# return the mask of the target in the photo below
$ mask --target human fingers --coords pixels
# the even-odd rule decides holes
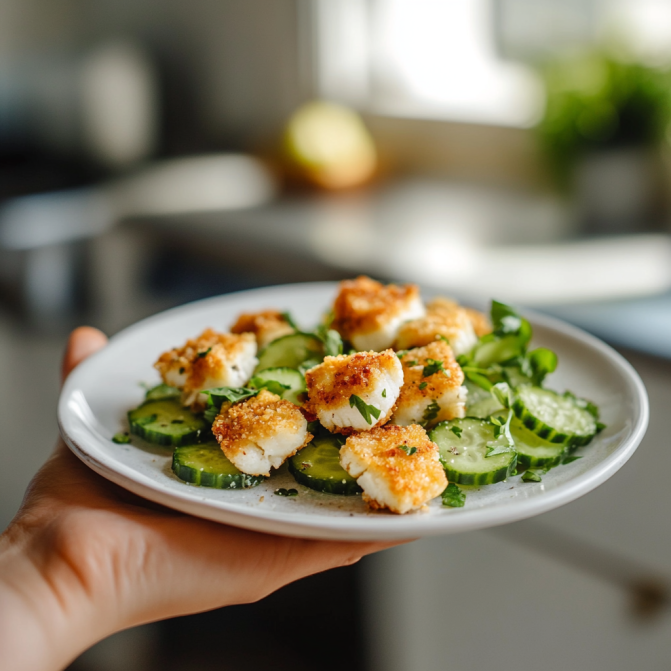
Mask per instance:
[[[66,348],[62,364],[62,381],[64,381],[72,370],[82,361],[92,354],[101,349],[107,344],[108,339],[100,330],[87,326],[82,326],[74,330],[70,335]]]

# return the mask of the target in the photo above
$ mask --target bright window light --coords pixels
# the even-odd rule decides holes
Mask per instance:
[[[375,0],[372,7],[371,22],[373,103],[393,113],[416,112],[423,107],[425,116],[446,116],[453,119],[521,126],[531,125],[538,117],[542,106],[542,90],[536,76],[530,68],[522,64],[503,61],[495,50],[492,3],[487,0]]]

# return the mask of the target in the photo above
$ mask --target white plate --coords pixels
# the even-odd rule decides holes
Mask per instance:
[[[547,317],[531,316],[534,329],[533,345],[549,347],[559,354],[559,370],[549,378],[549,386],[558,390],[568,389],[597,403],[607,427],[590,445],[577,451],[583,458],[548,472],[540,483],[522,483],[519,475],[499,484],[468,491],[465,508],[443,508],[440,499],[432,501],[427,511],[401,516],[368,511],[359,497],[342,497],[318,493],[296,484],[284,466],[263,485],[244,491],[217,490],[186,485],[172,474],[168,450],[133,439],[133,445],[116,445],[110,437],[126,426],[125,413],[143,400],[142,382],[158,382],[152,366],[160,352],[178,345],[208,326],[225,331],[240,312],[273,307],[291,312],[303,327],[312,327],[334,299],[335,284],[315,283],[254,290],[206,300],[177,308],[144,320],[113,337],[108,346],[80,365],[69,377],[60,396],[58,414],[62,435],[73,452],[97,473],[142,497],[193,515],[264,532],[314,538],[363,540],[411,538],[484,528],[524,519],[550,510],[582,496],[610,478],[631,457],[648,427],[648,402],[645,389],[637,373],[619,354],[597,339],[569,325]],[[300,496],[288,499],[272,494],[278,487],[296,487]]]

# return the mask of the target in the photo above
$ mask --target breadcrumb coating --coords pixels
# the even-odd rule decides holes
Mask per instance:
[[[404,381],[391,422],[400,425],[420,424],[431,426],[441,421],[465,416],[465,408],[467,389],[463,385],[465,375],[454,357],[451,347],[445,341],[439,340],[430,343],[424,347],[411,349],[401,355],[404,375]]]
[[[361,275],[358,279],[342,281],[333,308],[334,316],[332,327],[359,350],[372,350],[379,351],[390,347],[396,337],[399,327],[404,321],[419,317],[425,313],[417,285],[385,285]]]
[[[269,475],[271,468],[279,468],[284,461],[310,442],[312,436],[307,430],[307,422],[297,406],[266,390],[262,390],[258,395],[237,404],[224,404],[212,427],[212,431],[227,458],[241,471],[253,475]]]
[[[209,328],[196,338],[188,340],[184,346],[170,350],[162,354],[154,365],[161,375],[165,383],[180,388],[183,392],[182,402],[186,405],[201,406],[204,400],[199,397],[199,392],[206,389],[224,386],[242,386],[248,381],[257,362],[255,336],[251,333],[232,334],[217,332]]]
[[[326,356],[324,361],[306,372],[306,381],[308,400],[304,407],[307,412],[315,415],[329,431],[348,433],[352,431],[366,431],[383,424],[390,418],[403,381],[403,371],[400,361],[394,352],[390,349],[383,352],[361,352],[350,355]],[[350,404],[350,400],[353,395],[380,411],[378,419],[371,415],[369,424],[358,408]]]
[[[492,332],[493,328],[489,317],[484,313],[473,308],[465,307],[464,308],[470,320],[476,335],[479,338]]]
[[[413,347],[421,347],[435,340],[440,336],[447,338],[455,354],[459,355],[468,352],[477,343],[477,338],[467,311],[452,300],[443,298],[437,298],[427,305],[427,311],[425,316],[405,323],[400,327],[394,348],[403,350]]]
[[[264,347],[271,342],[279,337],[293,333],[294,329],[287,321],[282,313],[276,310],[271,309],[253,313],[241,313],[238,318],[231,328],[231,333],[237,334],[246,332],[253,333],[256,337],[259,349]]]
[[[364,433],[354,434],[348,437],[340,452],[340,462],[347,472],[355,478],[364,491],[363,498],[374,509],[388,509],[397,514],[401,514],[418,509],[443,492],[448,483],[444,470],[440,462],[438,448],[428,437],[425,430],[417,425],[406,426],[386,425]]]

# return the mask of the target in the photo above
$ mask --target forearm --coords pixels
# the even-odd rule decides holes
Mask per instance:
[[[78,590],[64,591],[63,586],[52,584],[52,576],[45,573],[40,561],[35,555],[32,539],[14,528],[0,537],[0,656],[2,667],[16,671],[56,671],[64,668],[80,653],[106,634],[99,613],[93,612],[85,597]]]

